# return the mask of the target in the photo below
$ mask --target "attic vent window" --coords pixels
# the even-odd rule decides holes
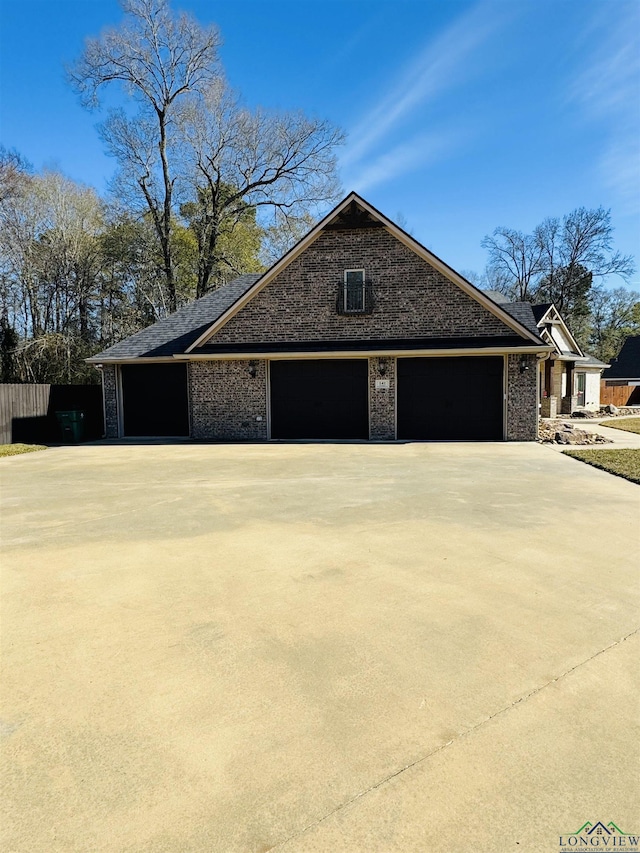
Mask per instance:
[[[344,277],[339,289],[337,304],[338,314],[358,314],[371,313],[373,305],[372,283],[365,279],[365,269],[360,269],[344,270]]]

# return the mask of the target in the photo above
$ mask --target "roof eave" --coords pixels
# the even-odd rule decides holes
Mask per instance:
[[[375,348],[359,350],[344,349],[320,350],[287,350],[241,351],[214,353],[192,353],[175,356],[176,360],[183,361],[218,360],[240,360],[305,358],[314,359],[339,357],[344,358],[388,357],[435,356],[458,355],[462,356],[483,355],[543,355],[549,351],[551,347],[527,346],[496,346],[470,348],[450,347],[441,347],[429,349],[424,347],[396,349],[385,349]]]

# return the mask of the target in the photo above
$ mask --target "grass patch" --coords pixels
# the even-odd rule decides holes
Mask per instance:
[[[628,418],[622,418],[615,421],[601,423],[604,427],[617,429],[634,433],[640,434],[640,417],[632,417]]]
[[[564,454],[587,463],[595,467],[624,478],[632,482],[640,484],[640,449],[617,449],[595,450],[589,449],[579,450],[563,450]]]
[[[42,445],[35,445],[16,443],[14,444],[10,444],[0,445],[0,457],[13,456],[47,449],[47,447]]]

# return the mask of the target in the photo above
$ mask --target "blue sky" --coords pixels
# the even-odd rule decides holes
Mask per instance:
[[[224,41],[221,56],[229,80],[249,104],[282,109],[298,109],[333,120],[347,131],[349,140],[339,156],[344,191],[355,189],[393,219],[400,213],[414,236],[456,268],[481,271],[487,259],[479,241],[500,224],[528,231],[547,216],[564,214],[579,206],[612,208],[616,248],[640,258],[640,2],[633,0],[483,0],[479,2],[408,0],[219,0],[174,0],[174,7],[190,10],[202,23],[217,22]],[[81,53],[84,39],[121,20],[117,0],[2,0],[0,36],[0,143],[18,150],[38,168],[50,164],[104,192],[115,163],[104,155],[95,127],[101,115],[84,111],[64,80],[63,66]],[[640,286],[638,272],[632,286]]]

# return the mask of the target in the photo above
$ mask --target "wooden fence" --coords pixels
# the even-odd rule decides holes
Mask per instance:
[[[640,405],[640,386],[630,386],[625,384],[617,385],[610,384],[613,380],[608,382],[602,378],[600,390],[600,403],[602,406],[611,404],[620,407],[631,405]]]
[[[56,412],[71,410],[81,410],[85,412],[84,427],[85,439],[98,439],[104,434],[102,388],[98,385],[4,384],[0,384],[0,444],[21,442],[28,443],[56,443],[63,440]]]

